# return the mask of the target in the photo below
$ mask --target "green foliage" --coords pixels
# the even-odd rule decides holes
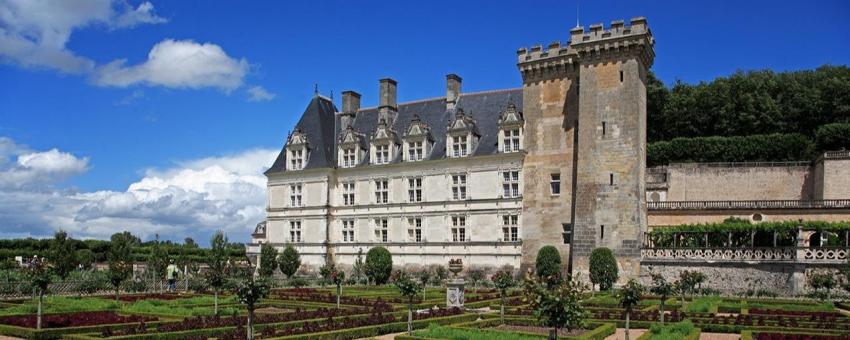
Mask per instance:
[[[245,280],[241,280],[235,285],[234,290],[238,301],[246,306],[249,312],[252,312],[255,308],[256,304],[259,300],[268,296],[269,292],[269,284],[264,280],[255,280],[249,274],[249,278]]]
[[[131,276],[133,260],[132,257],[133,248],[137,243],[139,238],[133,237],[130,233],[125,231],[125,232],[113,234],[110,240],[110,248],[108,253],[109,277],[109,281],[117,291],[123,282]]]
[[[207,316],[215,314],[213,308],[206,306],[184,306],[176,305],[168,301],[150,299],[137,301],[131,304],[125,305],[120,308],[121,312],[126,313],[158,314],[163,315],[174,315],[187,317],[190,316]],[[238,314],[240,309],[233,307],[219,309],[219,314],[227,315]]]
[[[706,277],[704,274],[695,270],[693,271],[685,270],[680,272],[679,279],[676,283],[677,288],[683,295],[688,294],[693,294],[698,286],[702,284],[705,281]]]
[[[446,280],[448,276],[448,272],[445,266],[439,265],[432,265],[431,268],[433,272],[432,283],[433,285],[438,286],[442,284]]]
[[[586,288],[579,280],[568,279],[554,285],[549,281],[527,272],[523,284],[523,290],[524,296],[538,321],[546,326],[557,329],[564,328],[571,330],[581,327],[584,314],[584,309],[579,303]]]
[[[654,228],[649,234],[658,246],[665,246],[668,242],[662,236],[678,233],[718,233],[758,231],[771,232],[796,231],[797,227],[801,226],[805,229],[827,231],[841,231],[850,229],[850,222],[800,221],[770,221],[753,224],[746,220],[736,219],[728,219],[720,223],[696,224],[687,224],[671,226],[666,226],[662,228]],[[669,239],[669,246],[672,246],[672,239]]]
[[[364,270],[363,255],[363,249],[359,247],[357,256],[353,265],[352,272],[352,279],[354,279],[356,283],[361,283],[366,281]]]
[[[278,260],[279,266],[282,273],[288,277],[286,278],[291,278],[297,271],[301,265],[300,255],[296,249],[290,245],[287,245],[283,252]]]
[[[499,289],[502,294],[505,294],[507,290],[516,285],[516,283],[512,275],[509,271],[504,270],[500,270],[493,275],[491,279],[497,289]]]
[[[825,124],[840,122],[850,122],[850,67],[825,65],[813,70],[807,70],[777,73],[767,70],[743,72],[739,71],[731,75],[696,84],[677,82],[668,89],[651,75],[647,77],[647,96],[648,142],[668,140],[679,137],[733,136],[780,133],[800,133],[811,137],[817,128]]]
[[[207,259],[208,270],[205,272],[207,280],[210,286],[217,290],[224,286],[225,282],[227,266],[229,261],[229,255],[226,249],[227,238],[221,230],[218,230],[212,237],[210,243],[211,247],[210,251],[210,255]]]
[[[441,326],[434,324],[430,324],[426,330],[414,332],[415,336],[431,339],[453,339],[476,340],[539,340],[540,336],[529,335],[518,333],[499,331],[491,331],[474,328],[460,328]]]
[[[345,280],[345,272],[334,267],[331,271],[331,272],[329,276],[329,281],[333,284],[338,287],[342,285],[342,284]]]
[[[559,277],[561,274],[561,258],[557,249],[554,246],[548,245],[543,247],[538,251],[535,264],[536,273],[538,277],[547,277],[554,276]]]
[[[634,279],[630,279],[618,292],[618,297],[620,301],[620,305],[627,311],[631,311],[633,307],[638,305],[640,303],[641,295],[645,292],[645,287]]]
[[[414,299],[421,290],[421,286],[414,280],[410,276],[406,271],[400,270],[396,270],[392,275],[391,279],[392,283],[396,288],[399,292],[401,296],[408,298],[409,303],[412,303]]]
[[[267,278],[273,276],[278,267],[278,259],[277,261],[278,254],[277,250],[272,246],[266,243],[261,245],[260,256],[260,266],[258,269],[258,274],[263,277]]]
[[[387,282],[392,272],[392,256],[386,248],[378,246],[370,249],[367,253],[365,264],[365,274],[370,280],[376,284],[383,284]]]
[[[52,281],[52,277],[50,272],[51,268],[46,259],[35,256],[31,259],[25,268],[26,278],[31,285],[38,291],[38,294],[45,294],[49,285]]]
[[[831,151],[843,149],[850,149],[850,122],[843,123],[835,123],[823,125],[818,128],[815,134],[815,139],[818,150],[827,151]]]
[[[651,337],[648,339],[683,339],[695,331],[696,329],[690,320],[685,320],[680,322],[665,325],[655,324],[651,324],[650,329]]]
[[[651,275],[652,281],[652,285],[650,288],[650,293],[657,295],[662,298],[662,301],[666,300],[667,298],[675,292],[675,288],[673,284],[669,282],[660,274],[652,273]]]
[[[64,281],[71,272],[75,270],[78,264],[77,255],[74,245],[69,238],[67,233],[61,230],[56,232],[50,244],[49,255],[53,272],[57,275]]]
[[[121,305],[115,301],[99,298],[83,298],[54,296],[44,297],[44,308],[43,312],[46,314],[59,313],[66,313],[88,311],[98,311],[115,310]],[[0,315],[36,314],[37,309],[37,302],[33,301],[25,301],[10,307],[0,309]]]
[[[427,268],[423,268],[419,271],[416,274],[419,280],[420,284],[424,287],[428,285],[431,281],[432,275],[430,268],[425,267]]]
[[[473,267],[473,268],[468,269],[467,274],[471,282],[474,287],[477,287],[481,281],[485,279],[486,275],[486,271],[484,268],[478,267]]]
[[[808,138],[800,134],[793,133],[787,134],[752,135],[742,136],[680,137],[671,140],[654,142],[647,145],[647,166],[662,165],[677,162],[734,162],[757,161],[787,161],[810,160],[815,157],[815,144]]]
[[[101,271],[88,270],[82,272],[78,280],[76,290],[82,294],[93,294],[99,291],[107,289],[110,283],[108,273]]]
[[[718,296],[707,296],[694,299],[688,304],[686,309],[688,312],[707,313],[712,313],[717,311],[716,306],[724,300]]]
[[[811,273],[808,277],[808,283],[813,289],[818,290],[825,290],[828,292],[836,287],[837,281],[834,275],[830,273]]]
[[[76,255],[77,261],[82,268],[83,269],[91,269],[95,259],[94,253],[89,249],[81,249],[76,251]]]
[[[166,273],[166,269],[169,264],[169,255],[167,249],[160,243],[159,236],[157,233],[147,260],[147,264],[148,268],[155,276],[159,280],[165,279]]]
[[[618,271],[617,264],[612,251],[607,248],[601,247],[593,250],[589,258],[590,281],[595,285],[599,285],[600,290],[607,290],[613,287],[619,276]]]

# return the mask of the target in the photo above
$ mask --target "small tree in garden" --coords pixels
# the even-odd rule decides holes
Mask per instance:
[[[147,260],[146,269],[152,273],[154,279],[161,283],[164,278],[165,280],[166,273],[166,269],[169,263],[169,256],[166,248],[161,243],[159,239],[159,235],[157,234],[151,248],[151,250]]]
[[[702,285],[705,281],[706,280],[706,276],[702,272],[694,271],[691,274],[692,288],[694,291],[699,290],[699,293],[702,294]]]
[[[474,268],[470,268],[467,273],[470,280],[473,286],[473,287],[477,287],[480,282],[485,279],[486,273],[485,268],[476,267]]]
[[[629,330],[630,314],[635,306],[639,304],[641,296],[645,290],[644,286],[639,283],[634,279],[630,279],[625,286],[622,287],[619,292],[620,304],[625,310],[626,314],[625,319],[625,339],[629,340]]]
[[[296,249],[290,245],[287,245],[283,252],[278,260],[280,269],[283,274],[287,276],[290,280],[296,272],[297,272],[301,265],[300,255]]]
[[[115,294],[116,302],[119,301],[120,288],[121,284],[131,276],[133,268],[133,260],[132,253],[137,239],[129,233],[125,232],[113,234],[110,240],[110,247],[107,255],[108,265],[109,280],[115,290]]]
[[[50,259],[53,272],[63,280],[66,280],[69,274],[76,269],[78,263],[77,254],[73,240],[69,238],[67,233],[61,230],[55,233],[53,239],[50,243],[48,259]]]
[[[45,259],[34,256],[29,262],[26,268],[26,276],[33,288],[35,289],[38,296],[37,311],[37,316],[36,329],[42,329],[43,298],[52,280],[50,270],[48,263]]]
[[[533,275],[530,271],[526,273],[523,285],[525,300],[534,311],[534,316],[547,327],[551,327],[549,339],[557,339],[558,329],[565,328],[570,331],[581,326],[584,311],[579,302],[586,287],[577,279],[564,280],[558,283],[550,278],[543,278]]]
[[[405,271],[399,270],[392,274],[392,282],[399,291],[402,296],[408,298],[408,334],[412,336],[412,310],[413,302],[420,288],[418,284],[413,280],[410,277]],[[368,254],[367,256],[367,264],[368,262]]]
[[[263,298],[267,297],[269,292],[269,286],[265,279],[254,280],[251,270],[247,276],[248,278],[237,283],[235,289],[235,293],[240,303],[246,305],[247,313],[247,327],[246,331],[248,340],[254,339],[254,324],[253,326],[254,313],[256,306],[256,302]]]
[[[207,263],[208,269],[205,273],[209,286],[213,289],[214,295],[214,314],[218,316],[218,292],[224,285],[226,281],[226,277],[227,265],[229,261],[229,255],[226,248],[227,242],[227,238],[222,231],[218,230],[212,237],[210,243],[210,250],[207,259]]]
[[[433,272],[434,274],[432,279],[435,286],[440,286],[446,280],[448,276],[448,272],[445,266],[439,265],[433,265]]]
[[[430,282],[432,275],[431,271],[427,267],[423,267],[417,274],[418,277],[422,288],[422,298],[424,301],[425,297],[426,289],[427,286]]]
[[[664,324],[664,319],[665,315],[664,312],[665,302],[667,298],[675,292],[675,286],[669,282],[660,274],[653,273],[651,274],[652,282],[652,287],[650,288],[650,292],[661,297],[660,308],[660,318],[661,324]]]
[[[271,278],[278,267],[278,262],[277,257],[278,253],[276,249],[272,246],[266,243],[261,245],[259,267],[257,271],[260,276],[264,278]]]
[[[827,300],[831,300],[831,290],[835,287],[837,283],[833,275],[826,273],[813,273],[809,275],[808,280],[809,285],[818,293],[822,289],[826,291],[825,296]]]
[[[511,272],[505,270],[501,270],[494,274],[491,279],[497,289],[499,289],[500,295],[500,320],[503,325],[504,323],[505,299],[507,294],[507,290],[515,285],[515,282],[511,273]]]
[[[364,270],[363,255],[363,251],[361,247],[358,250],[357,256],[353,265],[352,272],[352,277],[358,284],[363,282],[365,277]]]
[[[333,268],[329,276],[331,281],[336,287],[336,308],[339,310],[340,306],[341,286],[345,279],[345,273],[337,268]]]
[[[554,246],[548,245],[540,249],[537,254],[535,266],[537,277],[543,277],[560,278],[561,272],[561,258],[557,249]]]
[[[334,264],[333,263],[328,261],[321,267],[320,268],[320,278],[321,276],[320,284],[323,286],[331,282],[330,277],[332,272],[335,268]]]
[[[371,249],[367,252],[365,264],[365,273],[368,278],[377,285],[386,284],[392,272],[392,257],[389,251],[383,247],[379,246]]]
[[[619,277],[618,272],[617,264],[612,251],[607,248],[601,247],[593,250],[590,256],[589,262],[590,280],[595,287],[598,284],[600,291],[611,289]]]

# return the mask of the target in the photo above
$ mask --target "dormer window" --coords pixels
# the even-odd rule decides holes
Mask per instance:
[[[523,149],[522,142],[522,137],[524,121],[523,118],[522,113],[518,111],[513,103],[510,103],[502,113],[500,114],[498,122],[500,127],[499,150],[504,153],[518,152]]]
[[[422,121],[419,116],[414,114],[413,118],[404,133],[403,139],[404,139],[404,151],[403,159],[410,162],[426,160],[433,144],[433,140],[431,135],[429,126]]]
[[[357,166],[360,163],[362,155],[362,143],[364,136],[358,133],[350,126],[348,126],[345,131],[343,131],[339,139],[338,160],[338,166],[342,168],[349,168]]]
[[[372,142],[371,151],[372,164],[387,164],[393,161],[397,148],[397,134],[388,126],[386,121],[382,119],[379,123],[371,137]]]
[[[300,129],[296,129],[289,137],[286,148],[289,162],[287,164],[287,170],[303,170],[306,164],[309,154],[308,144],[306,135]]]
[[[477,131],[475,122],[472,117],[465,114],[462,108],[458,108],[455,115],[455,119],[449,124],[447,134],[447,147],[446,154],[452,157],[465,157],[472,154],[477,144],[479,135]]]
[[[375,145],[375,164],[385,164],[389,163],[390,159],[390,145]]]

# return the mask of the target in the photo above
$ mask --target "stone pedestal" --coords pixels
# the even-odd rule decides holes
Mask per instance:
[[[446,300],[446,304],[448,308],[455,307],[463,307],[464,303],[464,291],[465,281],[462,279],[454,279],[452,280],[448,280],[446,284],[447,288]]]

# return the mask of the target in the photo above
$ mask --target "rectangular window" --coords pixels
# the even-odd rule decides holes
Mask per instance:
[[[452,175],[452,198],[455,200],[464,200],[467,198],[466,183],[466,179],[467,181],[466,175]]]
[[[342,232],[343,242],[349,243],[351,242],[355,242],[355,236],[354,232],[355,222],[354,220],[342,220]]]
[[[624,73],[623,71],[619,71],[620,80],[621,84],[624,80]]]
[[[290,221],[290,242],[302,242],[301,235],[301,221]]]
[[[422,202],[422,185],[423,179],[421,177],[408,178],[408,186],[409,202]]]
[[[418,161],[424,159],[424,142],[420,141],[412,142],[408,143],[409,161]]]
[[[503,196],[507,198],[514,198],[520,196],[519,185],[519,171],[506,171],[502,173],[503,175]]]
[[[452,226],[451,230],[452,236],[452,242],[466,242],[466,234],[465,232],[466,220],[464,216],[452,216]]]
[[[572,239],[572,225],[573,224],[570,223],[566,224],[562,224],[562,231],[563,243],[566,244],[570,244]]]
[[[375,180],[375,195],[376,203],[381,204],[388,203],[388,180],[384,179],[385,180]]]
[[[457,136],[453,138],[453,153],[454,157],[462,157],[467,156],[468,152],[467,140],[467,136]]]
[[[554,195],[560,195],[561,191],[561,184],[560,173],[556,173],[554,174],[550,174],[550,180],[551,194]]]
[[[503,241],[508,242],[513,242],[518,241],[518,215],[503,215]]]
[[[300,184],[293,184],[295,185],[290,185],[290,203],[292,207],[298,207],[302,206],[302,185]]]
[[[388,242],[388,220],[385,218],[375,219],[375,235],[377,242]]]
[[[605,226],[604,225],[600,225],[600,239],[604,239]]]
[[[614,185],[614,175],[613,173],[609,173],[609,185],[612,186]]]
[[[408,218],[408,241],[413,242],[422,242],[422,220],[419,216],[414,218]]]
[[[296,150],[292,150],[291,153],[291,169],[294,170],[299,170],[303,169],[304,156],[304,151],[303,149],[300,149]]]
[[[602,135],[605,136],[606,134],[607,127],[607,123],[603,121],[602,124],[601,129],[602,127]]]
[[[355,182],[343,182],[342,185],[343,205],[349,206],[355,204],[355,191],[356,189]]]
[[[520,150],[520,131],[521,130],[517,129],[504,130],[504,138],[503,142],[504,144],[504,148],[503,152],[515,152]]]
[[[356,151],[353,147],[348,149],[344,149],[343,152],[343,163],[342,165],[344,168],[353,167],[356,165]]]
[[[389,163],[390,159],[390,145],[375,145],[375,153],[376,157],[375,160],[375,164],[385,164]]]

